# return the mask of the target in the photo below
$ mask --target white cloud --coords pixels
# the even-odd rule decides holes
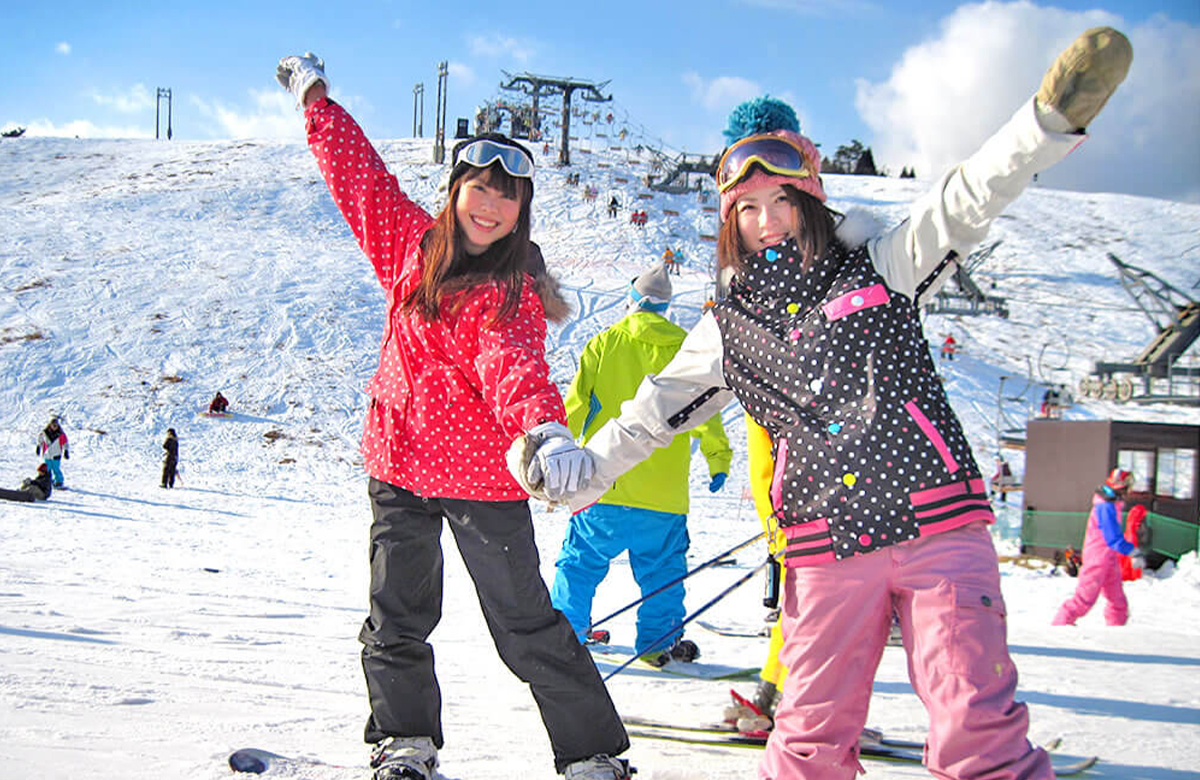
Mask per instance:
[[[209,102],[197,97],[192,97],[191,102],[201,117],[213,122],[208,135],[215,138],[304,138],[304,124],[299,113],[295,108],[295,100],[289,93],[273,89],[264,91],[250,90],[252,108],[247,113],[216,101]]]
[[[745,100],[760,95],[763,91],[757,82],[735,76],[720,76],[708,81],[695,72],[683,73],[682,81],[691,91],[693,102],[710,111],[726,112]]]
[[[70,55],[71,51],[71,45],[67,42],[59,42],[55,47],[55,51],[60,54],[65,55]]]
[[[476,56],[499,58],[508,57],[523,65],[528,63],[534,57],[535,49],[533,42],[495,34],[467,36],[467,42],[470,53]]]
[[[464,63],[453,61],[448,62],[448,75],[454,81],[456,85],[465,86],[472,86],[477,82],[477,77],[473,69]]]
[[[140,113],[153,108],[156,101],[148,88],[141,84],[136,84],[124,94],[106,95],[93,91],[90,96],[93,101],[99,105],[116,110],[121,113]]]
[[[27,127],[26,136],[38,136],[93,138],[153,138],[153,126],[140,124],[123,126],[95,124],[89,120],[76,120],[57,125],[46,118],[31,122]]]
[[[1073,12],[1037,7],[1028,2],[990,3],[962,6],[943,21],[940,36],[908,49],[885,83],[858,82],[856,108],[875,134],[871,143],[876,161],[894,171],[914,166],[921,177],[934,177],[972,152],[1038,89],[1044,71],[1081,31],[1097,25],[1111,25],[1126,32],[1134,47],[1134,61],[1129,76],[1091,127],[1088,143],[1039,178],[1044,186],[1089,191],[1115,191],[1182,199],[1194,196],[1200,175],[1200,156],[1192,145],[1200,130],[1200,28],[1156,17],[1130,29],[1117,17],[1103,11]]]

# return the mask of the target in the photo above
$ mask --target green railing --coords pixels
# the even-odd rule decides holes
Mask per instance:
[[[1022,519],[1020,538],[1022,545],[1063,549],[1069,546],[1081,551],[1089,514],[1081,512],[1054,512],[1025,510]],[[1148,513],[1146,521],[1152,530],[1152,546],[1154,550],[1177,560],[1183,555],[1200,548],[1200,524],[1186,521],[1155,513]]]

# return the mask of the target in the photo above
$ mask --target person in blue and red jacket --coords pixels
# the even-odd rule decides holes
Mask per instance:
[[[1145,565],[1145,559],[1136,546],[1124,538],[1121,518],[1124,508],[1124,499],[1132,483],[1132,474],[1127,470],[1115,468],[1092,497],[1092,509],[1088,519],[1082,555],[1083,562],[1074,594],[1062,604],[1052,621],[1052,625],[1073,625],[1091,609],[1102,594],[1106,597],[1105,618],[1107,625],[1120,626],[1127,622],[1129,613],[1127,600],[1123,591],[1120,556],[1129,556],[1133,569],[1142,570]]]
[[[568,620],[553,608],[540,571],[528,501],[530,494],[505,470],[506,451],[514,444],[555,484],[586,485],[588,461],[567,430],[563,402],[550,376],[545,354],[547,311],[561,318],[568,312],[551,277],[527,274],[536,264],[530,241],[533,162],[530,152],[501,134],[486,134],[462,141],[453,150],[447,204],[435,217],[410,200],[346,109],[328,97],[323,61],[310,54],[282,58],[276,76],[303,109],[308,143],[335,202],[374,269],[387,300],[379,366],[367,389],[371,397],[361,445],[372,508],[370,612],[359,635],[371,711],[364,736],[373,749],[374,780],[430,780],[443,744],[441,701],[429,636],[441,618],[443,554],[439,537],[446,520],[471,575],[488,626],[503,662],[529,686],[549,734],[556,770],[578,780],[626,780],[628,762],[613,757],[629,747],[627,735],[587,650],[577,640]],[[557,496],[539,488],[534,494],[551,500]]]
[[[1133,57],[1127,38],[1109,27],[1088,30],[1055,60],[1036,93],[977,151],[943,174],[898,225],[883,230],[870,219],[828,209],[816,145],[800,134],[795,111],[783,101],[760,97],[734,109],[725,134],[730,144],[715,169],[722,218],[716,256],[730,293],[699,319],[668,366],[642,382],[634,397],[584,445],[595,470],[586,487],[567,487],[567,502],[576,510],[591,504],[625,471],[735,399],[770,436],[773,464],[768,522],[785,537],[777,556],[789,570],[781,585],[783,644],[779,660],[789,669],[757,776],[762,780],[851,780],[860,769],[858,747],[893,613],[899,616],[911,684],[930,715],[924,760],[931,773],[942,780],[1049,780],[1055,776],[1048,754],[1028,742],[1028,708],[1016,701],[1017,671],[1008,650],[998,560],[986,525],[994,521],[983,476],[941,384],[920,319],[920,311],[1036,173],[1064,158],[1086,138],[1084,130],[1124,78]],[[530,468],[527,481],[554,479]]]

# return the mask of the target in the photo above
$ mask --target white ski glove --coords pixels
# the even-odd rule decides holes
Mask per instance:
[[[1061,53],[1045,74],[1037,94],[1038,107],[1044,111],[1054,111],[1066,119],[1072,132],[1085,130],[1125,78],[1131,64],[1133,55],[1131,44],[1123,34],[1110,27],[1097,27],[1085,31],[1066,49]]]
[[[532,496],[552,502],[559,502],[579,490],[586,488],[594,472],[594,465],[590,453],[576,445],[569,430],[560,423],[550,422],[536,426],[523,437],[515,441],[509,450],[506,458],[509,471]]]
[[[295,96],[297,108],[303,110],[304,106],[303,101],[308,89],[319,81],[329,88],[329,82],[324,73],[324,61],[309,51],[302,56],[291,55],[281,58],[277,67],[276,77],[280,84]]]

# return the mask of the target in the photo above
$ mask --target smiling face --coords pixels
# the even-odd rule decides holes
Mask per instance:
[[[798,219],[796,209],[781,185],[768,185],[751,191],[740,196],[733,207],[738,231],[742,244],[746,251],[753,253],[796,237]]]
[[[497,241],[510,235],[516,226],[521,210],[521,191],[518,186],[510,189],[497,186],[500,182],[494,180],[492,172],[488,168],[479,175],[464,180],[459,188],[455,204],[455,218],[461,234],[463,248],[470,255],[480,255]]]

